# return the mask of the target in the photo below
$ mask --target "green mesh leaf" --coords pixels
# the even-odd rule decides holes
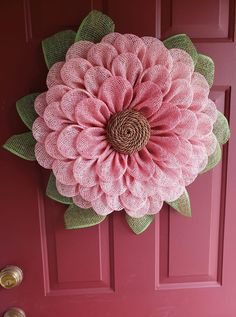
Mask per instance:
[[[215,122],[213,127],[213,131],[217,139],[220,144],[224,144],[229,140],[230,136],[230,131],[228,122],[225,116],[219,111],[218,112],[218,116],[216,122]]]
[[[205,167],[203,171],[200,172],[200,174],[202,174],[210,170],[216,166],[220,161],[222,156],[222,153],[221,148],[219,143],[217,143],[217,145],[216,149],[214,153],[208,157],[208,163],[206,167]]]
[[[196,64],[198,59],[198,54],[196,49],[190,38],[185,34],[177,34],[163,41],[164,45],[169,49],[173,48],[177,48],[181,49],[185,51],[192,57],[194,64]]]
[[[26,160],[32,161],[36,160],[35,155],[35,150],[34,152],[36,141],[31,132],[25,132],[27,133],[17,134],[19,135],[14,135],[7,140],[3,147],[4,148],[14,154]]]
[[[135,218],[131,217],[127,214],[125,215],[126,219],[126,220],[129,226],[136,235],[137,233],[137,235],[142,233],[147,229],[154,219],[154,215],[146,215],[140,218]]]
[[[185,216],[190,217],[192,216],[191,208],[189,196],[187,191],[186,188],[184,192],[177,200],[170,202],[165,202],[169,205],[174,209],[180,213]]]
[[[65,204],[72,204],[73,202],[71,198],[65,197],[60,194],[57,190],[56,185],[56,179],[53,173],[51,173],[49,178],[48,185],[47,183],[46,195],[50,198],[58,202]]]
[[[198,58],[197,62],[195,66],[195,71],[198,72],[204,76],[208,83],[211,88],[212,85],[214,80],[214,76],[215,68],[213,60],[209,57],[205,55],[201,54],[198,54]]]
[[[76,34],[74,31],[70,30],[66,30],[55,34],[52,36],[42,41],[42,45],[45,61],[48,68],[49,70],[53,64],[57,62],[65,60],[65,56],[67,51],[69,48],[74,42]]]
[[[73,204],[69,206],[64,215],[65,228],[68,229],[77,229],[89,227],[94,226],[102,222],[102,221],[107,217],[96,214],[94,210],[90,208],[88,209],[83,209]]]
[[[95,43],[100,42],[103,37],[108,34],[112,32],[114,32],[115,26],[115,25],[111,18],[101,12],[94,10],[93,9],[85,18],[82,22],[80,26],[76,35],[75,41],[85,40],[90,41]]]
[[[25,96],[17,101],[16,104],[17,111],[20,117],[26,126],[31,130],[32,128],[33,123],[38,116],[34,108],[34,102],[39,93],[32,93],[32,94]]]

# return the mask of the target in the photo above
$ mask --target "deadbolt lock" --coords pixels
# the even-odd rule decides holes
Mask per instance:
[[[19,267],[15,266],[6,266],[5,268],[0,271],[0,284],[3,288],[8,289],[15,288],[13,287],[19,286],[23,279],[23,273],[21,269]]]

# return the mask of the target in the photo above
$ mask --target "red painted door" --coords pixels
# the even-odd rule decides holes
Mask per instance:
[[[115,1],[35,0],[3,0],[0,5],[1,59],[1,95],[0,99],[1,145],[11,134],[24,132],[25,128],[18,118],[15,109],[15,101],[28,93],[45,90],[46,67],[44,63],[40,44],[42,39],[60,30],[76,27],[92,8],[100,9],[112,17],[116,24],[116,31],[154,36],[163,39],[175,33],[187,33],[194,41],[199,51],[214,58],[216,68],[216,75],[212,96],[220,110],[230,119],[232,135],[230,142],[224,148],[223,162],[211,172],[203,175],[189,188],[192,202],[193,215],[191,219],[185,218],[164,206],[160,214],[146,232],[139,236],[133,235],[120,213],[116,213],[100,225],[86,229],[66,231],[63,227],[63,215],[65,207],[45,197],[45,189],[48,175],[36,164],[24,161],[1,149],[1,224],[0,237],[1,245],[0,268],[10,264],[18,265],[24,272],[24,282],[17,288],[10,290],[0,289],[0,315],[11,306],[22,307],[27,316],[42,317],[70,317],[74,316],[97,317],[236,317],[236,255],[235,251],[236,233],[236,215],[235,211],[236,183],[235,165],[236,157],[236,143],[234,138],[236,130],[236,112],[234,106],[236,99],[236,60],[234,0],[200,0],[196,1],[182,0]]]

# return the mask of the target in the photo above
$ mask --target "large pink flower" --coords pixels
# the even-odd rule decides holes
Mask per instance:
[[[33,127],[33,135],[37,141],[35,152],[38,163],[45,168],[52,169],[55,176],[57,189],[63,196],[72,197],[75,204],[83,208],[92,207],[99,215],[106,215],[115,210],[125,210],[131,217],[140,217],[146,214],[155,214],[161,209],[163,202],[176,200],[183,192],[186,186],[193,182],[201,170],[205,168],[209,157],[215,150],[217,141],[212,131],[217,115],[215,104],[208,98],[209,92],[208,84],[202,75],[194,71],[194,65],[190,55],[180,49],[167,49],[160,40],[150,37],[141,38],[130,34],[111,33],[103,38],[101,43],[96,44],[86,41],[77,42],[70,47],[66,56],[66,61],[54,64],[49,71],[47,79],[48,91],[38,96],[35,102],[35,109],[39,116],[35,121]]]

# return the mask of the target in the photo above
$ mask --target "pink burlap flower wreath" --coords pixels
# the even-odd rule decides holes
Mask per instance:
[[[190,215],[191,211],[186,186],[192,183],[201,172],[208,171],[221,160],[221,145],[229,139],[229,128],[226,118],[216,109],[216,105],[209,97],[209,91],[213,81],[214,65],[210,58],[197,52],[189,38],[183,34],[172,37],[163,42],[153,37],[146,36],[141,38],[132,34],[122,34],[114,32],[114,25],[110,18],[97,11],[92,11],[82,23],[75,37],[71,36],[73,31],[59,33],[45,41],[43,47],[49,70],[47,77],[47,91],[33,96],[30,100],[34,107],[36,113],[32,120],[32,129],[35,158],[42,167],[52,170],[56,196],[65,198],[65,202],[71,204],[65,215],[66,228],[87,227],[101,222],[106,216],[114,211],[125,210],[128,223],[135,233],[142,233],[153,220],[153,215],[159,212],[165,201],[182,214]],[[61,40],[62,57],[49,60],[53,54],[53,45],[59,45]],[[10,144],[4,146],[17,154]],[[21,101],[18,111],[24,108]]]

